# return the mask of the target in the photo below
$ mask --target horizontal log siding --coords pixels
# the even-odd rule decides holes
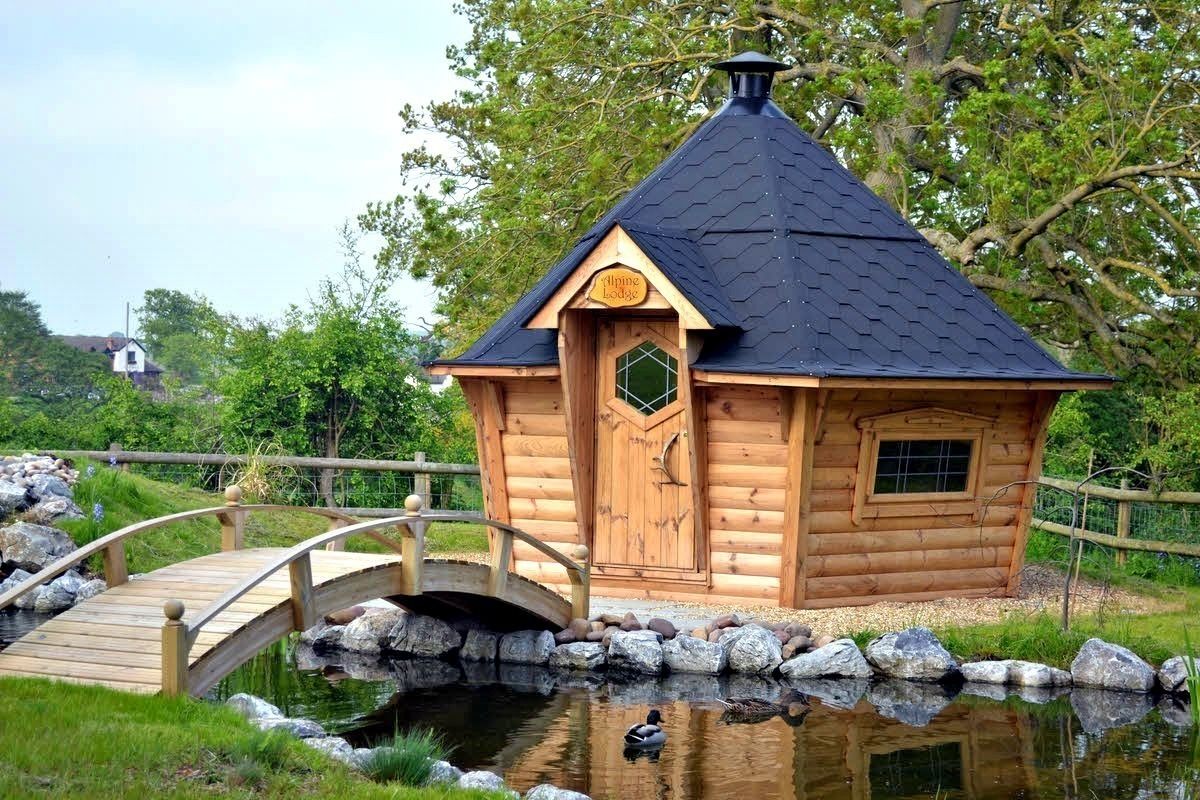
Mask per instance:
[[[712,596],[741,599],[750,598],[774,605],[778,597],[785,501],[787,446],[782,433],[779,390],[729,386],[708,388],[706,395],[710,563]]]
[[[997,418],[996,426],[984,434],[985,462],[981,473],[979,497],[985,499],[1006,483],[1023,479],[1033,445],[1029,428],[1035,395],[1025,392],[944,392],[909,390],[840,390],[830,392],[815,447],[811,523],[806,560],[807,607],[822,607],[859,604],[882,600],[929,599],[946,596],[974,596],[1003,593],[1013,553],[1021,492],[1017,490],[992,502],[983,520],[966,515],[935,515],[865,518],[856,526],[851,520],[855,481],[869,466],[858,464],[860,433],[855,424],[859,418],[925,406],[935,406]]]
[[[504,430],[501,437],[511,524],[531,534],[555,549],[568,555],[579,540],[561,389],[558,379],[516,379],[503,382]],[[565,590],[568,581],[562,567],[528,545],[515,541],[513,547],[515,570],[525,577]]]

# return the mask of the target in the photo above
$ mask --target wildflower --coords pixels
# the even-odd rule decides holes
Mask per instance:
[[[89,464],[85,472],[86,477],[90,478],[94,476],[96,471],[94,464]]]
[[[92,514],[92,518],[94,522],[99,523],[104,519],[104,508],[102,504],[97,502],[93,505]]]
[[[116,455],[110,455],[108,460],[111,467],[116,467],[118,463]]]

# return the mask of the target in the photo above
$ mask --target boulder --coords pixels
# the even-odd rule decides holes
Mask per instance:
[[[461,775],[458,781],[458,786],[465,789],[502,790],[506,788],[504,781],[500,776],[488,771],[471,771]]]
[[[590,671],[604,668],[607,659],[603,644],[588,642],[565,643],[555,647],[549,658],[549,666],[560,669]]]
[[[710,624],[712,630],[723,629],[733,627],[740,627],[742,624],[737,614],[733,613],[719,616],[714,619]]]
[[[358,615],[351,615],[340,612],[329,616],[341,618],[350,617],[349,623],[340,623],[345,625],[340,644],[341,648],[352,652],[374,654],[380,653],[385,645],[389,644],[392,632],[407,612],[398,609],[375,611]]]
[[[548,631],[524,630],[503,635],[499,641],[498,656],[499,661],[507,663],[541,665],[547,664],[551,653],[555,647],[553,635]]]
[[[340,650],[342,637],[345,630],[346,626],[335,625],[321,627],[317,633],[311,638],[310,643],[314,649],[321,651]]]
[[[632,612],[627,612],[622,619],[618,627],[623,631],[630,632],[644,630],[644,626],[642,624]]]
[[[86,582],[76,591],[74,603],[78,604],[99,595],[107,590],[107,584],[105,580],[97,578]]]
[[[923,727],[929,724],[952,700],[941,685],[925,682],[896,679],[882,681],[872,686],[867,693],[867,699],[882,716],[888,717],[914,727]]]
[[[581,793],[556,787],[550,784],[542,784],[532,788],[526,792],[524,796],[525,800],[590,800],[589,796]]]
[[[17,599],[13,604],[16,608],[24,610],[33,610],[40,596],[46,589],[46,585],[41,585],[36,587]]]
[[[590,642],[604,642],[607,635],[607,629],[598,631],[594,630],[590,631],[585,638],[585,641]]]
[[[1076,686],[1098,688],[1132,692],[1148,692],[1153,689],[1157,676],[1151,666],[1126,648],[1093,637],[1085,643],[1071,665],[1071,675]]]
[[[812,635],[812,628],[807,625],[799,623],[790,623],[783,628],[789,634],[789,639],[799,636],[807,637],[811,639]]]
[[[607,649],[610,645],[612,637],[617,633],[622,632],[621,628],[614,626],[609,626],[602,635],[601,641]]]
[[[609,667],[655,675],[660,674],[663,666],[663,651],[660,635],[652,631],[634,631],[613,633],[608,650]]]
[[[448,762],[443,760],[433,761],[427,783],[432,784],[457,784],[464,772]]]
[[[0,594],[3,594],[33,576],[32,574],[22,569],[18,568],[13,571],[6,579],[0,582]]]
[[[827,634],[816,638],[813,643],[813,647],[819,649],[837,640],[832,636]]]
[[[262,717],[251,720],[259,729],[268,732],[281,730],[299,739],[306,739],[319,737],[323,738],[327,735],[325,729],[319,724],[312,720],[297,718],[273,717]]]
[[[584,641],[588,633],[591,629],[590,624],[586,619],[578,618],[574,618],[569,622],[567,629],[575,636],[575,641]]]
[[[266,718],[282,718],[283,715],[279,708],[258,697],[245,693],[239,693],[233,695],[226,700],[225,704],[235,710],[245,718],[251,720]]]
[[[49,525],[61,519],[80,519],[84,516],[81,508],[68,498],[52,496],[38,502],[27,511],[26,515],[30,522],[40,525]]]
[[[1076,687],[1070,694],[1070,703],[1085,732],[1093,735],[1101,733],[1107,730],[1133,724],[1141,720],[1151,709],[1152,701],[1148,693],[1129,691],[1109,691],[1098,689]]]
[[[915,627],[899,632],[885,634],[869,643],[865,652],[866,658],[876,670],[887,676],[909,680],[940,681],[958,668],[955,660],[928,628]]]
[[[39,613],[56,613],[67,609],[74,605],[75,593],[66,584],[60,583],[61,578],[46,585],[38,595],[33,606],[33,610]]]
[[[751,623],[731,631],[720,638],[719,644],[726,651],[729,669],[736,673],[759,674],[771,674],[782,661],[780,642],[772,632],[756,624]]]
[[[605,613],[600,615],[596,619],[596,621],[601,622],[605,628],[619,626],[625,618],[624,615],[613,613]]]
[[[772,629],[771,632],[780,642],[781,646],[785,645],[793,638],[789,636],[786,631],[782,629]]]
[[[0,481],[0,518],[10,515],[27,506],[29,500],[28,491],[25,487],[21,487],[7,481]]]
[[[324,622],[331,625],[346,625],[365,614],[367,609],[360,605],[356,605],[349,608],[336,611],[330,614],[325,615]]]
[[[444,621],[424,615],[402,613],[388,635],[386,649],[392,652],[411,656],[440,658],[461,646],[462,642],[460,634]]]
[[[696,627],[691,632],[691,636],[695,638],[700,639],[707,641],[708,636],[708,632],[705,628],[701,627]]]
[[[1186,693],[1188,689],[1186,682],[1188,677],[1187,666],[1183,657],[1178,656],[1169,659],[1163,663],[1157,673],[1157,680],[1159,685],[1165,692],[1172,693],[1182,692]]]
[[[563,645],[578,642],[579,640],[575,633],[568,628],[554,634],[554,640],[557,645]]]
[[[847,638],[838,640],[823,648],[799,655],[784,662],[780,667],[780,672],[788,678],[799,679],[824,677],[869,678],[873,676],[873,670],[852,639]]]
[[[678,633],[678,630],[673,623],[663,618],[656,617],[649,620],[645,628],[660,634],[664,640],[671,640],[675,638]]]
[[[39,473],[29,478],[30,490],[34,496],[40,499],[48,499],[54,497],[72,499],[72,491],[66,482],[61,478],[53,474]]]
[[[485,662],[491,662],[496,661],[499,636],[489,631],[474,629],[468,631],[459,654],[460,659],[464,661]]]
[[[707,641],[710,643],[718,643],[724,631],[723,629],[715,629],[708,632],[707,637]]]
[[[1046,687],[1071,686],[1073,682],[1071,673],[1039,663],[1017,660],[1010,660],[1009,665],[1008,682],[1012,685],[1020,687]]]
[[[709,643],[706,639],[684,636],[678,636],[663,643],[662,650],[663,661],[672,673],[694,673],[714,675],[724,672],[728,664],[728,652],[717,643]]]
[[[1009,680],[1009,664],[1005,661],[981,661],[961,664],[960,670],[964,680],[969,683],[1000,685],[1006,685]]]
[[[370,763],[374,756],[375,750],[372,748],[354,748],[348,760],[349,765],[359,770],[365,770]]]
[[[302,740],[308,746],[320,751],[337,760],[348,764],[352,762],[354,748],[343,738],[336,736],[326,736],[307,738]]]
[[[797,635],[788,640],[782,647],[781,655],[786,660],[797,654],[807,652],[812,646],[812,641],[807,636]]]
[[[77,549],[68,535],[54,528],[23,522],[18,522],[0,529],[0,550],[3,566],[8,569],[20,568],[32,572],[36,572],[61,557]]]

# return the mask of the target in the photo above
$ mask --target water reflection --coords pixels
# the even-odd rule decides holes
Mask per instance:
[[[788,687],[770,679],[682,675],[625,683],[607,683],[601,676],[560,673],[532,666],[478,664],[463,666],[437,661],[384,661],[337,656],[332,664],[303,649],[291,656],[302,669],[269,667],[251,665],[225,682],[217,693],[257,690],[247,668],[271,679],[262,693],[292,714],[316,717],[360,746],[382,741],[398,729],[433,727],[457,748],[451,760],[463,769],[489,769],[503,774],[510,785],[523,791],[544,781],[602,798],[705,800],[716,798],[896,800],[937,797],[943,800],[1010,800],[1014,798],[1183,798],[1200,776],[1191,754],[1196,738],[1186,727],[1186,706],[1166,698],[1154,712],[1149,697],[1086,691],[1009,693],[1002,689],[969,685],[959,694],[937,685],[858,681],[800,681],[789,685],[809,696],[807,713],[765,716],[761,721],[731,720],[719,699],[747,696],[779,701]],[[659,753],[627,753],[621,735],[652,707],[661,709],[670,740]]]

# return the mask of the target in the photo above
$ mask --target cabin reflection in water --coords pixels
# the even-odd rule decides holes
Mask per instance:
[[[621,732],[645,717],[646,706],[589,703],[586,694],[568,694],[567,708],[549,724],[539,742],[502,767],[511,785],[525,787],[544,782],[589,793],[596,798],[703,800],[720,797],[754,800],[769,798],[815,800],[819,798],[967,798],[971,800],[1022,797],[1036,784],[1031,721],[1006,708],[950,705],[924,727],[914,727],[880,716],[871,704],[861,700],[853,710],[838,709],[816,703],[802,726],[790,727],[780,718],[757,724],[721,724],[722,710],[674,702],[660,705],[670,737],[656,764],[643,757],[629,763],[623,748]]]

